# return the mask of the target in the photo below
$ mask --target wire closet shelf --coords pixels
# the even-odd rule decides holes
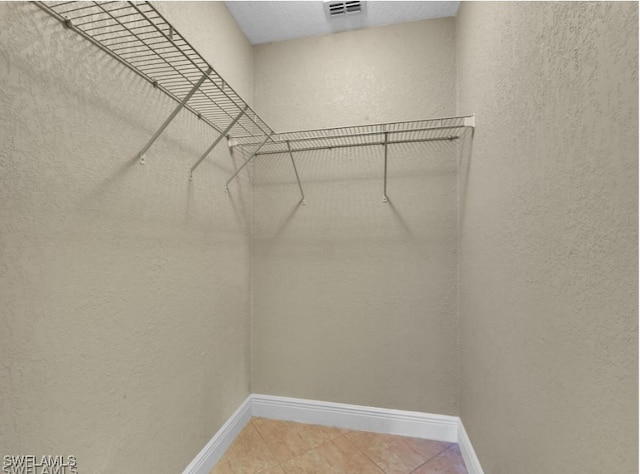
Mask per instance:
[[[156,134],[161,133],[182,107],[189,110],[223,136],[240,137],[267,137],[274,132],[224,80],[196,50],[169,22],[158,10],[147,2],[84,2],[66,1],[62,2],[34,2],[40,7],[138,74],[178,103],[178,107]],[[140,153],[141,157],[157,137],[155,136]]]
[[[473,128],[474,122],[474,116],[459,116],[433,119],[332,128],[274,133],[264,145],[257,151],[256,155],[264,155],[338,148],[426,142],[433,141],[452,141],[462,137],[467,129]],[[244,149],[259,146],[260,142],[251,137],[244,137],[230,140],[230,146]]]
[[[372,146],[382,146],[384,151],[384,169],[383,202],[389,202],[387,191],[388,149],[390,145],[439,141],[453,141],[464,137],[468,130],[473,130],[475,123],[475,116],[463,116],[356,126],[275,133],[261,142],[249,137],[229,140],[229,147],[238,149],[249,156],[245,164],[254,157],[260,155],[288,154],[293,166],[302,198],[301,201],[304,205],[305,198],[294,159],[294,153],[340,148]]]

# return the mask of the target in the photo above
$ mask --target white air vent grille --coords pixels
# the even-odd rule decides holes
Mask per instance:
[[[356,0],[349,0],[347,1],[325,1],[325,9],[327,14],[329,18],[340,17],[340,16],[363,13],[364,9],[364,2]]]

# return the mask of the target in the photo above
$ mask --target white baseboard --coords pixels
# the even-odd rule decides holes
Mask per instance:
[[[458,431],[458,443],[468,474],[484,474],[484,472],[477,456],[461,420],[459,418]]]
[[[336,427],[346,429],[398,435],[452,442],[457,442],[458,417],[362,406],[283,397],[253,394],[252,399],[252,414],[259,417]]]
[[[347,429],[422,438],[455,443],[459,444],[469,474],[484,474],[470,441],[459,417],[424,413],[300,399],[284,397],[254,394],[249,396],[183,472],[183,474],[208,474],[242,430],[252,416],[342,428]]]
[[[252,415],[251,410],[251,396],[249,396],[232,415],[185,469],[182,474],[208,474],[222,457],[231,444],[249,421]]]

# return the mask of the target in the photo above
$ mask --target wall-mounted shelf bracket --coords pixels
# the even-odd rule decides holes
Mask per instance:
[[[228,126],[225,130],[221,132],[214,142],[212,144],[201,156],[191,168],[189,175],[189,179],[192,180],[194,171],[219,143],[223,138],[227,136],[230,131],[240,119],[246,112],[249,107],[247,105],[234,119]]]
[[[269,134],[258,146],[250,155],[245,161],[227,181],[225,185],[225,192],[228,192],[228,185],[244,168],[258,153],[263,146],[271,139],[272,134]]]
[[[170,115],[156,132],[138,154],[141,164],[145,163],[144,155],[146,152],[168,126],[196,92],[211,73],[213,70],[209,67],[207,70],[178,105]]]
[[[306,205],[304,192],[301,183],[296,165],[294,159],[290,144],[287,140],[287,146],[289,154],[293,167],[296,177],[298,185],[301,195],[301,200],[300,202],[302,206]]]

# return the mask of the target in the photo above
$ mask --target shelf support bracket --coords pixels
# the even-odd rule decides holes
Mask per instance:
[[[293,167],[296,176],[297,182],[301,195],[301,205],[305,205],[306,204],[305,200],[305,196],[303,190],[296,165],[294,159],[291,147],[290,146],[290,142],[288,141],[286,142],[289,154]]]
[[[272,138],[270,133],[259,146],[252,153],[232,176],[227,181],[225,185],[225,192],[228,192],[228,185],[257,154],[262,147]]]
[[[141,164],[145,163],[144,155],[152,145],[177,115],[179,112],[187,103],[199,88],[213,70],[209,67],[208,69],[178,105],[153,136],[141,150],[138,155]]]
[[[383,199],[383,203],[388,203],[389,200],[387,194],[387,174],[388,140],[388,132],[384,132],[384,178]]]
[[[220,134],[212,144],[201,156],[193,166],[191,167],[189,175],[189,179],[192,180],[194,171],[209,154],[229,132],[233,127],[246,112],[249,107],[248,104],[233,120],[225,130],[220,133]]]

